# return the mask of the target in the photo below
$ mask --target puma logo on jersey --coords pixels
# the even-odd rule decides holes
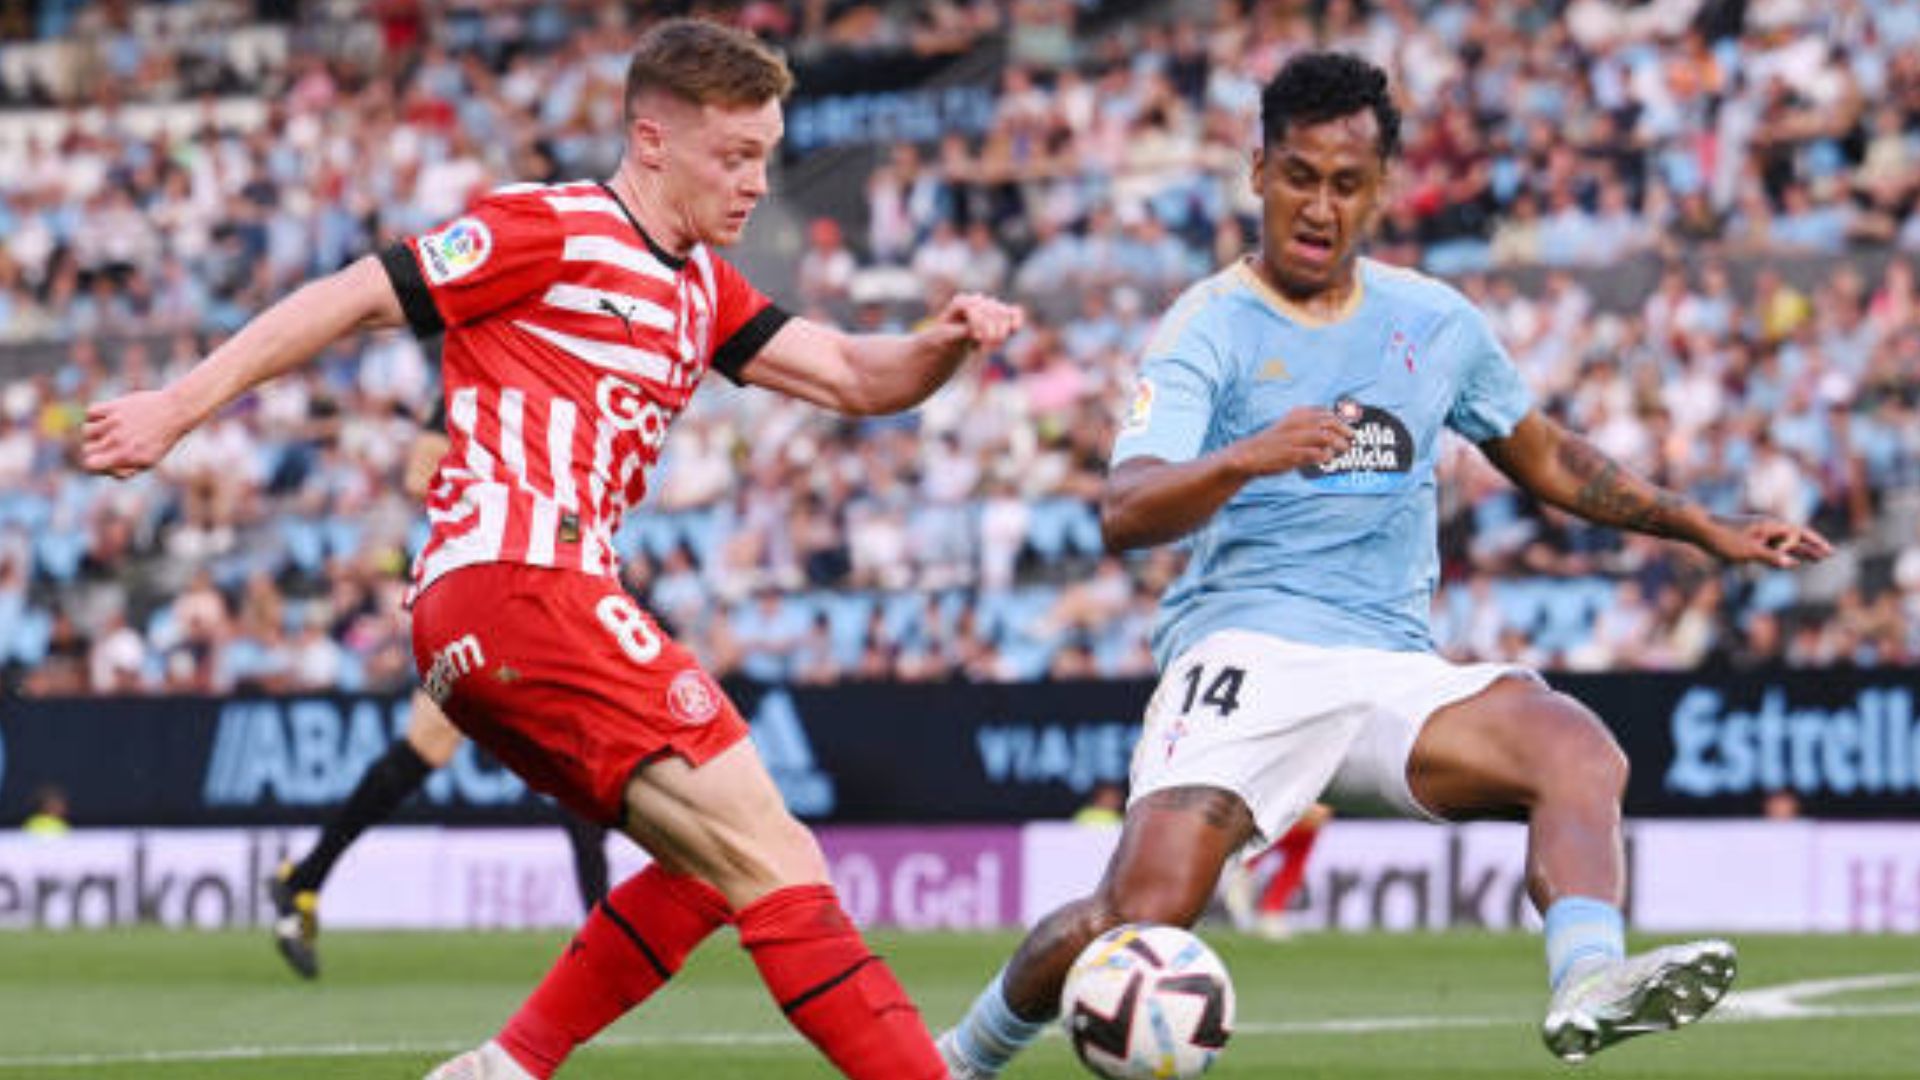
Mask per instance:
[[[1285,381],[1292,378],[1291,372],[1285,362],[1279,358],[1273,358],[1266,361],[1262,367],[1257,377],[1259,381]]]
[[[633,339],[633,312],[617,305],[610,300],[603,297],[599,301],[599,307],[620,320],[624,327],[630,343]]]
[[[445,645],[433,655],[432,661],[423,680],[423,689],[437,704],[444,704],[450,694],[454,684],[462,677],[484,666],[486,661],[480,643],[475,635],[467,634]]]

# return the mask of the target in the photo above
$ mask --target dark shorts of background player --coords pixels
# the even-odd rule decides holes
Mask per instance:
[[[586,820],[620,826],[624,821],[625,788],[638,767],[672,754],[696,767],[750,736],[748,727],[726,695],[688,650],[671,640],[643,613],[645,630],[637,634],[629,628],[637,610],[615,580],[577,572],[511,564],[481,564],[450,571],[417,596],[413,606],[413,648],[422,682],[457,727],[528,783]]]

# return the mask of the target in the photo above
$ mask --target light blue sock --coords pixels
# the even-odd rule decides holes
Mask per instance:
[[[1048,1020],[1028,1021],[1016,1015],[1007,1003],[1004,988],[1004,967],[982,992],[953,1032],[953,1046],[966,1061],[980,1071],[996,1075],[1021,1051],[1037,1039],[1047,1027]]]
[[[1590,960],[1619,960],[1625,957],[1624,922],[1621,912],[1612,905],[1596,899],[1581,897],[1565,897],[1551,905],[1544,916],[1546,947],[1550,986],[1556,989],[1571,970]]]

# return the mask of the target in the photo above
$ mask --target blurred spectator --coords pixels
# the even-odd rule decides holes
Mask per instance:
[[[1072,818],[1073,824],[1094,828],[1105,828],[1118,827],[1124,821],[1125,791],[1121,785],[1110,781],[1104,781],[1095,785],[1084,805],[1076,811]]]
[[[22,824],[22,831],[32,837],[42,840],[55,840],[66,836],[72,831],[68,820],[70,811],[66,794],[60,787],[53,785],[44,785],[35,790],[32,800],[32,811]]]
[[[850,298],[850,288],[856,267],[854,258],[844,245],[839,224],[830,218],[817,218],[809,224],[807,246],[800,258],[797,269],[796,287],[803,304],[824,309],[830,312],[839,310]]]
[[[668,448],[652,499],[618,541],[651,605],[721,668],[792,678],[1007,678],[1145,672],[1153,593],[1181,556],[1099,561],[1097,498],[1114,421],[1128,405],[1134,359],[1172,295],[1244,253],[1257,212],[1246,157],[1262,82],[1289,53],[1317,44],[1357,49],[1389,65],[1408,108],[1405,190],[1386,211],[1373,257],[1448,275],[1484,307],[1544,409],[1584,423],[1604,447],[1725,514],[1758,509],[1838,533],[1853,554],[1803,593],[1708,573],[1665,546],[1624,541],[1525,503],[1470,449],[1449,450],[1436,631],[1447,654],[1584,666],[1895,662],[1920,650],[1920,300],[1911,253],[1920,250],[1920,27],[1901,5],[1707,5],[1690,22],[1688,5],[1146,4],[1121,17],[1072,0],[949,0],[924,5],[745,3],[734,16],[805,60],[846,66],[956,53],[1004,31],[1011,63],[981,54],[985,111],[932,143],[884,145],[863,175],[798,163],[776,185],[807,226],[791,299],[874,329],[905,326],[956,288],[1011,289],[1031,306],[1032,328],[911,416],[848,424],[709,380]],[[290,45],[242,63],[192,6],[156,20],[82,8],[39,29],[77,35],[74,70],[0,71],[0,108],[57,103],[51,126],[0,145],[0,341],[62,350],[59,365],[0,367],[0,661],[30,693],[405,686],[412,665],[396,594],[418,514],[395,483],[409,420],[436,392],[432,359],[404,334],[372,339],[232,409],[139,482],[110,484],[63,469],[84,401],[174,377],[282,289],[450,212],[487,185],[596,174],[615,152],[589,102],[616,100],[627,15],[552,4],[476,20],[468,8],[314,10],[309,27],[250,27]],[[114,119],[115,102],[136,99],[169,117],[150,135]],[[816,216],[855,184],[867,192],[865,224]],[[897,601],[916,615],[896,625],[880,614]]]

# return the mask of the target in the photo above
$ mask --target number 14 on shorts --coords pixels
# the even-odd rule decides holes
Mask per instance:
[[[1213,665],[1198,663],[1187,669],[1182,679],[1184,686],[1182,702],[1178,711],[1182,717],[1191,715],[1196,707],[1213,709],[1224,720],[1240,707],[1240,696],[1245,675],[1244,668],[1227,664]]]

